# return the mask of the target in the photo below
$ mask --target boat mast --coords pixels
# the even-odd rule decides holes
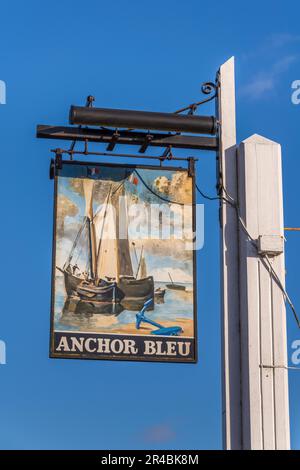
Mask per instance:
[[[90,268],[91,274],[91,278],[95,281],[96,265],[96,237],[95,228],[93,220],[94,219],[93,214],[93,194],[94,180],[84,179],[83,181],[83,185],[86,204],[86,215],[88,222],[89,249]]]
[[[88,242],[89,250],[89,266],[92,280],[93,278],[94,280],[94,270],[92,252],[92,242],[91,225],[90,220],[88,220],[88,238],[89,244]]]
[[[127,217],[127,210],[125,200],[124,181],[113,194],[111,198],[112,203],[115,209],[116,219],[116,228],[117,250],[117,282],[120,276],[124,276],[133,277],[133,273],[128,236]],[[120,230],[120,223],[123,225],[125,224],[125,231],[123,226],[121,231]],[[120,238],[120,233],[122,233],[122,238]]]
[[[110,187],[106,200],[105,210],[103,218],[103,224],[102,222],[101,232],[98,245],[96,258],[97,258],[96,266],[95,277],[95,278],[98,283],[99,278],[98,267],[98,259],[99,261],[101,247],[104,230],[107,213],[108,205],[111,194],[112,187],[112,183],[110,186]]]
[[[136,274],[136,278],[138,277],[139,269],[140,271],[141,264],[143,253],[144,246],[142,246],[141,253],[140,252],[140,257],[138,265]]]
[[[135,257],[135,258],[137,265],[139,264],[139,260],[137,256],[136,247],[135,249],[135,244],[136,243],[132,242],[133,249]]]
[[[174,283],[171,276],[169,272],[168,273],[169,277],[172,283],[173,285]]]
[[[74,252],[78,243],[80,237],[87,222],[87,218],[85,217],[84,216],[84,220],[79,230],[74,241],[70,252],[69,255],[64,264],[63,269],[64,270],[69,266],[72,260]]]

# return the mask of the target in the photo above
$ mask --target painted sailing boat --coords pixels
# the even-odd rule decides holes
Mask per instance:
[[[124,293],[126,301],[131,301],[141,303],[154,298],[154,281],[152,276],[147,276],[146,271],[140,270],[134,276],[128,237],[128,231],[127,208],[125,193],[124,184],[121,184],[111,197],[111,202],[115,210],[116,218],[116,232],[118,235],[117,245],[118,249],[117,264],[118,262],[118,275],[117,284],[120,290]]]
[[[84,179],[83,186],[85,201],[85,215],[83,223],[79,230],[74,242],[68,258],[64,265],[63,269],[57,268],[63,272],[65,280],[65,286],[68,296],[77,296],[82,300],[86,300],[96,302],[120,302],[125,295],[119,289],[115,280],[109,280],[99,276],[99,259],[98,255],[99,249],[99,244],[101,240],[97,239],[97,220],[93,213],[93,196],[94,180]],[[77,264],[72,264],[73,256],[81,237],[87,231],[88,249],[88,267],[84,272],[80,272]]]
[[[174,283],[174,282],[169,272],[168,274],[171,281],[171,284],[166,284],[166,287],[169,289],[185,291],[186,289],[185,285],[179,284]]]
[[[135,249],[135,245],[136,244],[132,243],[134,250],[138,266],[137,268],[136,277],[138,279],[143,279],[147,278],[147,267],[145,258],[144,253],[144,246],[142,246],[139,261]],[[159,287],[154,290],[154,296],[155,300],[158,304],[163,302],[166,290],[161,288],[162,287]]]
[[[67,260],[63,268],[57,268],[64,274],[66,291],[69,296],[76,296],[83,300],[99,302],[108,302],[119,303],[122,299],[129,300],[133,299],[143,302],[154,297],[154,282],[152,276],[142,276],[145,271],[141,268],[139,277],[133,275],[133,271],[128,238],[127,217],[124,186],[124,181],[115,190],[111,183],[105,202],[95,215],[93,211],[93,196],[94,180],[84,179],[83,185],[86,207],[84,221],[78,232]],[[82,234],[87,231],[88,237],[88,269],[81,273],[77,265],[73,263],[73,256]],[[120,224],[122,233],[120,238]]]

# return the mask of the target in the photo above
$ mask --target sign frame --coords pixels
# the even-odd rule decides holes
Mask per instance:
[[[97,360],[129,361],[144,362],[177,363],[185,363],[194,364],[198,362],[198,323],[197,318],[198,314],[197,299],[197,249],[192,249],[193,279],[193,348],[193,357],[188,359],[183,357],[168,357],[161,355],[155,356],[115,354],[105,353],[100,355],[99,353],[78,353],[74,352],[70,353],[55,351],[55,331],[54,324],[55,290],[56,255],[57,211],[58,181],[60,170],[56,170],[54,176],[54,195],[53,218],[52,257],[51,292],[50,323],[49,357],[55,359],[74,359]],[[63,160],[60,166],[71,165],[90,166],[95,167],[122,168],[132,170],[137,169],[146,170],[179,171],[187,173],[192,182],[192,231],[196,235],[196,181],[195,172],[190,173],[188,168],[179,166],[174,166],[138,164],[109,163],[105,162],[91,162],[72,160]],[[172,341],[182,342],[185,337],[164,336],[140,335],[137,334],[136,337],[154,340],[165,342]],[[110,334],[95,332],[90,332],[88,337],[97,336],[119,339],[122,340],[132,337],[134,335],[112,333]],[[87,333],[77,332],[82,336]],[[73,336],[76,332],[72,332]]]

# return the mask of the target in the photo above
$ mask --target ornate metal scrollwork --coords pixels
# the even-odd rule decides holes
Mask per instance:
[[[205,94],[210,94],[214,92],[214,95],[210,98],[213,99],[216,95],[217,91],[217,87],[216,83],[212,82],[206,82],[202,84],[201,89],[202,93]]]
[[[216,83],[212,82],[204,82],[201,86],[201,92],[206,95],[211,95],[206,98],[205,99],[195,103],[193,103],[185,107],[180,109],[175,112],[177,114],[187,111],[188,111],[188,114],[193,114],[199,106],[210,101],[211,101],[216,98],[217,94],[218,87]]]

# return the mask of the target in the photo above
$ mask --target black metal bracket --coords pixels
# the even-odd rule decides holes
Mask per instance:
[[[55,169],[57,170],[61,170],[62,168],[62,149],[57,148],[56,150],[55,148]]]
[[[107,147],[107,151],[113,151],[115,146],[117,143],[119,139],[120,135],[117,129],[113,134],[110,142]]]
[[[132,112],[128,111],[108,110],[92,107],[95,99],[92,95],[87,96],[85,107],[77,108],[90,113],[98,113],[101,118],[103,114],[117,120],[124,120],[123,125],[127,122],[128,128],[118,130],[117,124],[103,127],[93,123],[94,127],[88,127],[89,123],[82,121],[77,122],[78,126],[59,126],[37,125],[37,138],[61,140],[70,140],[72,143],[69,150],[65,150],[58,148],[52,150],[55,154],[55,159],[51,161],[50,170],[50,177],[55,176],[55,171],[62,168],[62,155],[67,153],[72,161],[73,154],[90,155],[125,156],[132,158],[142,158],[159,160],[161,166],[165,160],[183,160],[188,162],[189,175],[193,176],[195,172],[195,159],[191,157],[177,158],[172,154],[172,149],[178,148],[190,150],[203,150],[217,152],[219,147],[218,134],[218,122],[214,116],[193,116],[198,107],[218,97],[218,83],[208,82],[202,84],[201,92],[209,96],[202,101],[196,102],[178,110],[174,114],[162,113]],[[139,154],[145,154],[149,147],[161,147],[165,149],[161,156],[138,155],[115,153],[106,153],[113,151],[118,144],[139,146]],[[132,129],[124,117],[124,113],[130,114],[131,119],[142,116],[144,120],[150,119],[154,127],[149,129],[158,129],[158,131],[140,131],[148,127],[137,127],[141,130]],[[88,142],[102,143],[107,145],[106,152],[91,152],[88,148]],[[75,151],[76,141],[84,141],[84,151]],[[187,112],[187,116],[173,120],[172,116]],[[198,135],[198,132],[211,134],[211,136]],[[164,129],[170,124],[169,133]],[[182,132],[190,132],[183,135]]]
[[[189,157],[188,160],[188,173],[189,177],[194,177],[195,173],[195,159],[191,157]]]
[[[53,151],[55,154],[55,159],[51,158],[49,172],[49,177],[50,179],[54,179],[57,170],[61,170],[63,166],[63,156],[64,150],[59,148],[55,148],[57,149],[53,149]]]
[[[169,160],[173,159],[174,156],[172,152],[172,146],[168,146],[163,153],[162,156],[163,159],[167,159]]]
[[[193,115],[199,106],[200,106],[212,100],[217,98],[218,90],[218,83],[210,82],[206,82],[202,84],[201,89],[202,93],[209,96],[203,100],[191,104],[187,106],[176,111],[175,114],[179,114],[188,111],[188,114]]]
[[[51,158],[50,163],[49,174],[49,178],[50,180],[54,179],[55,175],[55,162],[53,158]]]
[[[153,138],[154,137],[150,134],[146,134],[145,137],[144,142],[141,146],[139,150],[139,153],[145,153],[149,146],[150,144],[151,146],[151,142]]]
[[[159,160],[162,164],[165,160],[182,161],[186,162],[190,159],[194,160],[195,162],[199,159],[192,157],[176,157],[172,155],[168,157],[150,155],[146,155],[142,157],[136,154],[120,153],[101,152],[91,151],[87,150],[86,143],[84,151],[65,149],[52,149],[50,151],[56,154],[58,150],[59,150],[59,156],[64,154],[69,156],[71,161],[74,154],[79,155],[103,156],[114,157],[122,157],[142,159]],[[54,168],[56,168],[55,162],[56,160],[55,158],[54,164]]]
[[[145,138],[148,135],[142,132],[123,130],[125,131],[118,131],[118,136],[116,136],[116,131],[108,129],[83,128],[62,126],[37,125],[37,138],[61,140],[80,141],[85,141],[109,144],[116,143],[118,144],[139,146],[142,151],[145,146]],[[218,147],[218,141],[216,137],[188,135],[182,134],[158,133],[151,133],[151,139],[147,139],[147,147],[180,148],[198,150],[216,151]],[[75,150],[74,147],[70,149]]]

